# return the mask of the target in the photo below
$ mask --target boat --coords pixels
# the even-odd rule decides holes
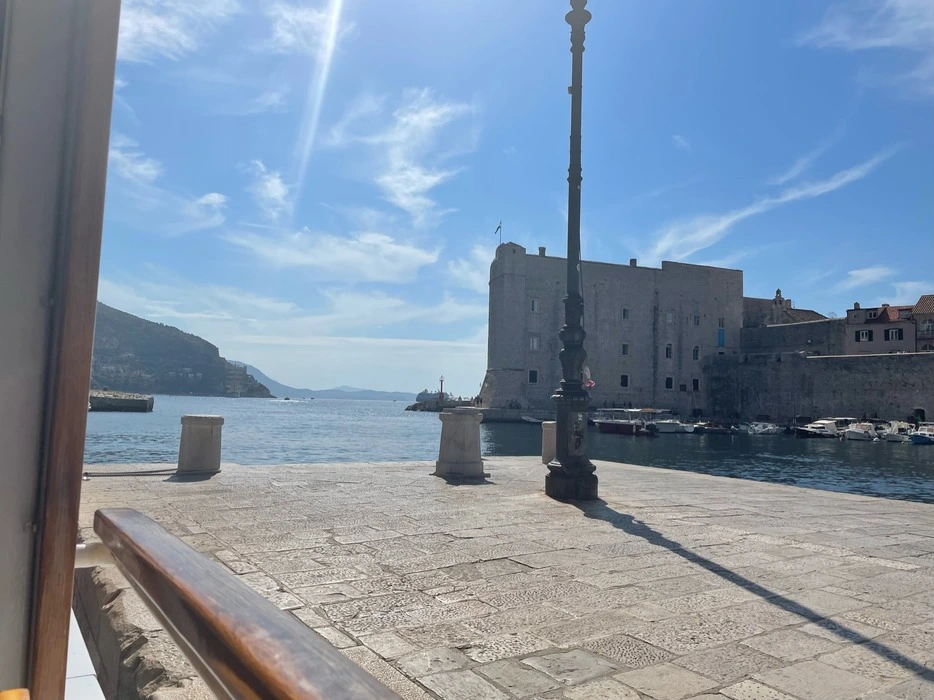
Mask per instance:
[[[694,425],[694,434],[700,434],[723,435],[731,435],[737,433],[738,431],[735,427],[709,422],[702,422]]]
[[[841,437],[835,419],[822,419],[810,423],[804,426],[795,426],[795,436],[802,438],[836,438]]]
[[[631,409],[597,409],[593,421],[600,432],[628,435],[650,435],[653,431],[649,428],[646,417],[655,412],[647,412],[642,409],[635,408]]]
[[[747,432],[751,435],[777,435],[781,433],[782,429],[780,425],[769,423],[761,423],[757,422],[748,426]]]
[[[889,442],[904,443],[910,442],[910,435],[911,428],[908,423],[899,421],[892,421],[885,430],[884,437],[885,441]]]
[[[913,444],[934,444],[934,423],[921,423],[917,429],[910,434],[910,439]]]
[[[543,420],[530,416],[524,415],[520,417],[523,422],[534,424],[540,424],[544,422]]]
[[[875,426],[871,423],[867,422],[852,423],[844,429],[843,434],[844,440],[865,441],[872,441],[877,439]]]
[[[657,421],[655,424],[657,433],[693,433],[695,430],[695,424],[683,423],[676,419],[666,419]]]

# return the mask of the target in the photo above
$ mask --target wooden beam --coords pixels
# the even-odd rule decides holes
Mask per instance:
[[[61,700],[64,692],[73,577],[96,304],[120,0],[87,0],[71,4],[71,45],[64,147],[59,164],[60,192],[57,207],[57,226],[55,272],[50,297],[52,308],[46,390],[46,402],[38,525],[38,541],[29,682],[33,700]]]
[[[144,515],[130,508],[101,509],[95,513],[94,529],[111,552],[121,570],[217,697],[246,700],[263,698],[368,700],[399,698],[294,617],[282,611],[216,563],[209,560]]]

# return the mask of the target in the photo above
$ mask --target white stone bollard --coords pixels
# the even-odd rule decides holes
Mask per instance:
[[[177,475],[212,474],[220,471],[221,446],[222,427],[224,422],[223,416],[207,415],[184,415],[181,419],[182,430],[180,442]]]
[[[480,431],[479,426],[483,416],[479,410],[466,407],[459,407],[441,412],[438,416],[442,422],[442,429],[439,456],[434,474],[438,476],[465,479],[483,479],[486,475],[483,470],[480,447]]]
[[[546,421],[541,424],[542,430],[542,463],[547,465],[555,459],[556,451],[556,421]]]

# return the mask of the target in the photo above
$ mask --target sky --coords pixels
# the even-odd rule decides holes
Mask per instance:
[[[503,240],[562,256],[566,250],[570,59],[567,3],[556,0],[198,0],[123,0],[115,86],[99,298],[111,306],[203,336],[227,358],[252,364],[283,384],[320,389],[340,385],[411,391],[437,386],[439,375],[454,394],[476,395],[486,367],[488,278],[501,220]],[[908,304],[934,289],[934,4],[928,0],[719,0],[697,3],[663,0],[591,0],[584,57],[582,250],[585,259],[648,265],[673,260],[743,269],[746,296],[772,297],[777,287],[799,307],[842,315],[853,302]]]

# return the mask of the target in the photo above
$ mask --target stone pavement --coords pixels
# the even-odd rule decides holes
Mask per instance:
[[[227,464],[212,480],[193,483],[166,481],[164,476],[96,477],[83,485],[81,531],[88,540],[95,508],[125,506],[140,509],[310,627],[404,698],[466,700],[522,698],[703,700],[878,700],[934,698],[934,506],[620,464],[598,462],[602,502],[576,505],[554,502],[543,495],[544,466],[534,458],[488,458],[489,484],[452,485],[432,475],[430,463],[385,463],[247,467]]]

